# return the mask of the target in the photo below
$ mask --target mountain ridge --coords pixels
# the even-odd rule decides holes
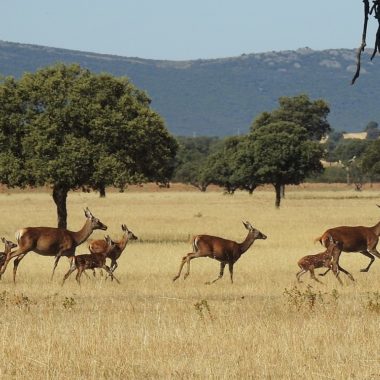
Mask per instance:
[[[323,98],[330,104],[331,110],[329,117],[330,124],[334,129],[348,132],[363,130],[369,121],[380,121],[380,109],[376,100],[380,90],[380,62],[369,61],[370,52],[365,51],[362,61],[362,69],[360,78],[354,86],[349,85],[356,67],[356,49],[336,49],[316,50],[305,48],[275,52],[251,53],[233,57],[174,61],[170,60],[158,60],[88,52],[28,44],[0,41],[0,74],[6,76],[11,75],[17,78],[27,71],[32,72],[44,66],[58,62],[77,63],[95,72],[107,72],[119,76],[127,76],[134,84],[148,93],[152,100],[152,107],[160,113],[166,121],[169,130],[175,135],[209,135],[222,136],[233,135],[247,132],[254,118],[260,113],[277,107],[279,96],[293,96],[305,92],[312,99]]]

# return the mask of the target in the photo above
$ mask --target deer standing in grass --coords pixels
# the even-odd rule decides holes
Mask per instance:
[[[75,254],[76,247],[83,243],[92,233],[96,229],[106,230],[108,228],[86,208],[84,212],[87,220],[81,230],[74,232],[63,228],[43,227],[29,227],[20,229],[16,233],[16,237],[18,244],[18,249],[8,255],[1,269],[0,276],[4,273],[10,260],[14,258],[13,279],[15,283],[17,269],[20,262],[28,252],[32,251],[44,256],[55,256],[55,260],[51,278],[53,278],[56,267],[61,257],[66,256],[72,261]]]
[[[66,279],[76,270],[77,270],[76,280],[80,286],[80,278],[83,272],[88,269],[92,270],[96,268],[100,268],[105,270],[111,277],[111,279],[115,279],[119,283],[120,283],[118,279],[114,276],[110,268],[106,264],[106,260],[107,256],[112,249],[116,246],[108,235],[105,238],[106,250],[102,252],[78,255],[74,257],[73,261],[69,270],[64,276],[62,283],[62,287]]]
[[[124,250],[127,244],[131,240],[136,240],[139,238],[134,235],[132,231],[130,231],[124,223],[121,226],[123,233],[122,239],[117,242],[113,241],[113,247],[107,254],[107,258],[111,259],[111,264],[110,269],[112,273],[115,271],[118,266],[117,261]],[[108,250],[108,243],[103,239],[101,240],[96,240],[92,241],[89,245],[89,249],[91,253],[99,253],[104,254],[105,251]]]
[[[5,246],[4,251],[5,252],[0,252],[0,268],[5,263],[7,255],[11,252],[12,249],[17,247],[17,244],[16,244],[11,241],[6,240],[3,236],[1,239]]]
[[[301,269],[296,275],[298,282],[301,282],[300,277],[305,273],[309,272],[312,279],[316,281],[322,283],[315,276],[314,269],[323,267],[331,269],[333,257],[340,255],[341,250],[341,246],[340,242],[336,241],[335,242],[331,236],[329,238],[329,245],[327,249],[323,252],[317,254],[304,256],[298,261],[298,265]],[[342,284],[342,280],[338,277],[339,275],[338,270],[335,274],[338,281]],[[353,277],[347,272],[350,278],[353,280]]]
[[[347,252],[359,252],[371,260],[366,268],[361,269],[361,272],[368,272],[375,259],[375,256],[380,259],[380,254],[376,248],[379,240],[380,232],[380,221],[377,224],[371,227],[357,226],[342,226],[329,229],[325,231],[323,235],[315,240],[319,242],[327,248],[329,245],[329,236],[340,242],[342,251]],[[340,253],[333,261],[333,267],[335,267],[347,274],[346,271],[339,266],[339,261]],[[326,272],[320,275],[324,276],[329,270],[329,268]]]
[[[243,224],[248,231],[248,234],[245,240],[241,243],[214,236],[206,235],[198,235],[193,238],[193,251],[182,258],[178,274],[173,279],[173,281],[177,280],[180,276],[183,267],[187,262],[187,270],[183,278],[186,279],[190,272],[190,261],[195,258],[204,257],[212,258],[220,262],[220,272],[218,278],[217,278],[211,282],[207,282],[206,284],[214,283],[223,277],[225,267],[228,263],[229,268],[231,283],[233,283],[233,267],[236,262],[251,246],[256,239],[265,239],[268,237],[256,229],[248,222],[243,222]]]

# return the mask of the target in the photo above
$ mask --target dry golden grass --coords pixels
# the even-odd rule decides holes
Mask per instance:
[[[144,192],[110,193],[105,200],[94,194],[71,193],[68,200],[69,216],[68,224],[73,231],[79,229],[84,222],[83,209],[85,205],[110,228],[107,232],[115,237],[121,234],[120,223],[125,223],[142,240],[128,246],[119,261],[117,272],[121,286],[102,277],[88,279],[82,276],[82,287],[77,286],[74,273],[61,288],[61,280],[68,267],[67,259],[61,259],[53,283],[49,280],[54,260],[31,253],[20,263],[17,286],[12,284],[11,264],[0,283],[0,378],[91,379],[107,378],[214,379],[234,378],[275,379],[380,379],[380,355],[378,351],[378,339],[380,316],[380,266],[377,259],[369,273],[359,273],[369,260],[358,254],[343,254],[341,262],[356,278],[355,284],[343,276],[344,287],[340,286],[332,275],[324,278],[325,285],[312,283],[306,274],[302,285],[296,284],[297,260],[307,254],[320,252],[321,248],[312,241],[328,227],[339,225],[374,225],[380,218],[375,203],[380,203],[379,189],[355,193],[349,189],[290,189],[280,211],[274,209],[273,191],[257,191],[250,197],[244,192],[229,197],[217,192],[203,194],[196,192]],[[231,286],[227,270],[224,278],[210,287],[203,283],[218,277],[219,263],[209,259],[192,260],[190,277],[172,283],[171,279],[177,271],[182,256],[190,251],[189,237],[194,234],[207,233],[241,241],[247,233],[240,220],[248,220],[269,237],[266,241],[256,241],[252,247],[235,265],[235,283]],[[15,229],[26,226],[55,225],[55,210],[51,197],[46,193],[14,193],[0,195],[1,211],[0,234],[12,240]],[[76,252],[85,252],[87,247],[81,246]],[[91,237],[102,237],[103,233],[97,232]]]

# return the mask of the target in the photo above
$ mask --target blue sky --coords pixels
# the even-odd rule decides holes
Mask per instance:
[[[266,1],[258,0],[62,0],[0,0],[0,40],[34,44],[101,53],[143,58],[180,60],[204,58],[216,58],[276,50],[291,50],[306,46],[318,50],[332,48],[356,48],[360,43],[362,28],[362,0],[321,0],[317,1],[293,0],[286,1],[282,0]],[[370,47],[372,41],[374,26],[370,28],[368,42]]]

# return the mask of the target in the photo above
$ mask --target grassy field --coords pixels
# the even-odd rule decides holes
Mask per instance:
[[[95,194],[71,193],[68,198],[69,226],[72,231],[80,229],[85,220],[82,209],[86,206],[109,227],[107,233],[115,238],[121,235],[120,225],[124,223],[139,237],[139,241],[128,246],[120,259],[117,274],[122,284],[109,281],[98,275],[95,279],[82,277],[82,286],[78,287],[73,274],[61,288],[62,277],[68,269],[68,259],[61,259],[54,280],[49,281],[54,259],[29,253],[19,266],[17,284],[13,286],[10,266],[0,282],[0,378],[77,379],[119,378],[124,379],[232,379],[380,379],[380,354],[378,350],[380,319],[380,263],[376,261],[368,274],[358,272],[369,260],[360,254],[342,254],[341,263],[357,279],[354,284],[342,274],[343,286],[331,275],[324,278],[324,285],[311,282],[307,273],[302,284],[296,283],[297,261],[303,255],[320,252],[322,248],[313,242],[326,228],[338,225],[373,225],[380,220],[380,210],[374,205],[380,202],[380,190],[374,189],[357,193],[344,187],[336,188],[289,189],[280,211],[274,209],[274,191],[256,191],[251,197],[244,193],[227,196],[219,192],[208,193],[171,191],[111,193],[103,200]],[[206,233],[241,241],[247,236],[241,220],[247,220],[268,236],[268,240],[257,240],[235,265],[234,284],[230,284],[228,271],[223,279],[210,287],[203,283],[217,277],[220,264],[210,259],[192,260],[190,276],[173,283],[172,278],[177,271],[182,256],[191,251],[189,239],[193,234]],[[0,234],[12,240],[17,228],[29,226],[56,226],[55,208],[51,197],[47,192],[0,194],[1,211]],[[87,252],[84,244],[77,249],[77,254]],[[102,238],[104,233],[96,231],[91,237]]]

